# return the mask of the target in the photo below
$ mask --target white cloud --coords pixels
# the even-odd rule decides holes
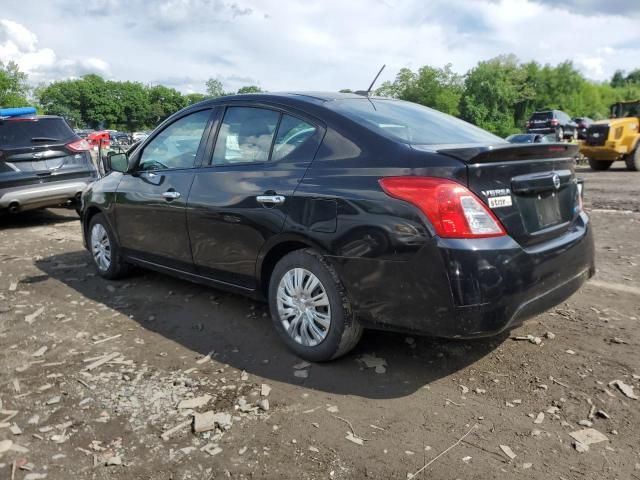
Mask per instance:
[[[75,59],[66,57],[58,58],[52,48],[39,48],[37,35],[21,24],[7,19],[0,19],[0,61],[6,63],[12,61],[18,64],[21,70],[28,74],[31,82],[48,81],[64,78],[76,77],[88,73],[98,73],[106,76],[110,73],[109,64],[100,58],[91,57]]]
[[[8,42],[9,29],[0,27],[0,59],[11,53],[30,69],[39,81],[94,71],[121,80],[164,83],[184,91],[203,91],[206,78],[220,78],[228,91],[253,82],[268,90],[331,90],[367,87],[381,64],[388,64],[380,80],[392,79],[400,67],[418,68],[426,64],[441,66],[450,62],[462,74],[479,61],[514,52],[521,60],[555,64],[570,59],[585,75],[596,80],[608,80],[615,70],[636,68],[628,60],[640,58],[640,37],[638,33],[637,0],[611,0],[617,7],[603,10],[604,0],[582,3],[572,0],[431,0],[277,0],[159,0],[153,3],[141,0],[53,0],[46,2],[23,0],[4,7],[1,13],[15,24]]]

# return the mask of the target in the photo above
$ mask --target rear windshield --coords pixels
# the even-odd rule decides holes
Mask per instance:
[[[420,105],[403,101],[361,98],[357,99],[339,100],[332,104],[336,111],[361,124],[368,128],[405,143],[426,145],[441,144],[504,143],[503,139],[477,127],[454,117]]]
[[[41,118],[37,119],[16,119],[0,121],[0,146],[29,146],[46,143],[45,138],[50,144],[55,140],[60,141],[64,141],[74,137],[75,135],[73,131],[63,119],[59,118]]]
[[[538,113],[534,113],[531,117],[531,120],[548,120],[553,118],[553,112],[536,112]]]

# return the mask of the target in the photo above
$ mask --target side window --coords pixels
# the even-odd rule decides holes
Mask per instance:
[[[180,169],[193,167],[195,159],[201,139],[211,113],[211,110],[203,110],[184,117],[171,124],[162,131],[144,148],[138,168],[140,170]]]
[[[212,162],[217,165],[263,162],[268,161],[273,139],[280,115],[277,111],[260,108],[246,107],[229,107],[226,111],[217,138]]]
[[[316,128],[310,124],[304,121],[290,115],[284,114],[281,121],[276,138],[272,155],[272,160],[278,160],[285,157],[295,151],[314,135]]]

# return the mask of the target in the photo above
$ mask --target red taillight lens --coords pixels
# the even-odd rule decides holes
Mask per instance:
[[[66,145],[67,149],[68,149],[74,152],[79,152],[86,151],[90,150],[90,146],[88,142],[84,139],[80,139],[80,140],[75,141]]]
[[[380,179],[380,184],[385,192],[391,196],[408,202],[420,208],[433,225],[437,235],[446,238],[479,238],[503,236],[506,234],[499,221],[483,202],[467,188],[456,182],[442,178],[413,176],[411,177],[388,177]]]

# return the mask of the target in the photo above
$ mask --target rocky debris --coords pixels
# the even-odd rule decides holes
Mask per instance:
[[[100,357],[82,369],[85,371],[90,371],[95,369],[115,359],[121,355],[119,352],[112,352],[114,353],[103,355],[105,356]]]
[[[24,319],[28,324],[32,324],[45,310],[45,307],[41,307],[32,313],[25,316]]]
[[[593,426],[593,422],[589,421],[591,420],[586,420],[585,419],[578,421],[578,425],[586,427],[591,427]]]
[[[213,430],[217,427],[222,431],[230,430],[232,423],[232,419],[231,414],[219,412],[208,411],[203,413],[195,413],[193,421],[193,428],[194,432],[199,433]]]
[[[269,402],[269,400],[265,398],[261,398],[263,399],[259,399],[257,403],[258,407],[263,411],[268,411],[270,407]]]
[[[568,350],[565,350],[565,354],[566,353],[570,355],[575,355],[576,352],[570,349],[566,349]]]
[[[509,457],[510,460],[513,460],[517,456],[509,446],[505,445],[499,445],[500,448],[507,457]]]
[[[307,369],[311,365],[309,362],[303,361],[298,363],[293,366],[294,369],[297,370]]]
[[[460,385],[458,386],[462,389],[461,390],[462,395],[464,395],[468,393],[469,392],[469,388],[464,385]]]
[[[628,342],[624,340],[617,337],[613,337],[610,341],[611,343],[616,344],[628,344]]]
[[[614,380],[609,383],[609,386],[614,386],[618,388],[626,397],[636,400],[639,398],[634,392],[634,387],[627,384],[620,380]]]
[[[106,466],[117,466],[122,465],[122,460],[120,456],[113,456],[109,458],[108,458],[105,463]]]
[[[539,412],[535,418],[533,422],[535,424],[542,424],[544,420],[545,416],[543,412]]]
[[[599,443],[604,441],[608,441],[608,437],[597,430],[593,428],[588,428],[576,431],[569,433],[569,435],[575,440],[574,447],[577,451],[582,452],[587,451],[589,445]],[[587,447],[586,449],[583,447]]]
[[[528,341],[533,344],[537,345],[541,345],[542,344],[542,340],[540,337],[531,335],[529,334],[530,335],[522,336],[518,336],[512,337],[513,340],[520,341]]]
[[[295,370],[294,372],[294,376],[298,378],[302,378],[304,379],[308,378],[309,374],[309,371],[307,370]]]
[[[214,354],[215,354],[215,351],[211,350],[213,351],[208,352],[205,356],[196,361],[196,364],[203,364],[209,362]]]
[[[217,443],[209,443],[201,448],[200,450],[212,456],[213,456],[217,455],[223,451],[223,449],[219,447]]]
[[[549,331],[545,332],[544,337],[550,340],[551,340],[555,339],[556,335],[552,332]]]
[[[348,431],[345,437],[345,438],[351,442],[361,446],[364,445],[364,440],[361,438],[356,436],[350,431]]]
[[[328,405],[327,412],[334,414],[339,412],[339,408],[337,406],[333,405],[329,406]]]
[[[178,405],[178,409],[195,409],[204,406],[209,403],[213,396],[207,394],[202,396],[190,399],[182,400]]]
[[[265,384],[261,384],[260,395],[264,397],[270,396],[269,395],[272,389],[269,385]]]
[[[378,357],[374,354],[365,354],[358,359],[358,360],[364,364],[366,368],[373,368],[376,373],[381,374],[386,373],[386,368],[387,364],[385,358]]]
[[[1,454],[9,450],[13,444],[13,441],[8,439],[4,440],[0,440],[0,454]]]
[[[34,357],[40,357],[44,355],[47,352],[48,348],[47,346],[42,346],[42,347],[35,351],[31,356]]]
[[[62,396],[58,395],[48,399],[45,403],[47,405],[52,405],[60,403],[61,399],[61,397]]]
[[[162,439],[166,441],[167,440],[174,434],[184,429],[190,425],[191,425],[192,421],[193,420],[189,420],[182,422],[170,429],[164,432],[161,436]]]

